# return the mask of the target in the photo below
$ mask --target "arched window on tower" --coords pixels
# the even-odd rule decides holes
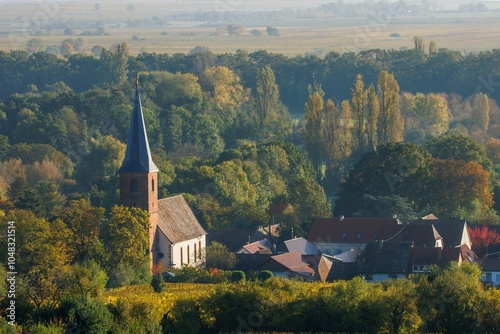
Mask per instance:
[[[152,191],[155,191],[155,183],[153,178],[151,181],[151,185]]]
[[[138,189],[138,184],[137,180],[133,179],[130,184],[130,192],[135,194],[139,192]]]

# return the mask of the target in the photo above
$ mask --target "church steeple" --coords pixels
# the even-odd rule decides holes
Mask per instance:
[[[136,78],[136,86],[132,117],[129,132],[125,157],[122,165],[118,172],[120,179],[120,200],[122,205],[139,208],[147,211],[149,214],[150,227],[149,232],[149,245],[148,250],[152,262],[153,247],[158,221],[158,169],[152,160],[145,126],[138,86],[138,78]]]
[[[118,172],[119,173],[145,173],[156,172],[159,170],[152,160],[147,135],[144,120],[138,85],[138,77],[136,77],[136,85],[132,116],[128,138],[125,157],[123,163]]]

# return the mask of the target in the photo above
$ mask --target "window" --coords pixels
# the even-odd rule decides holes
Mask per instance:
[[[195,242],[194,247],[194,259],[196,262],[197,256],[197,246]]]
[[[413,265],[413,272],[426,272],[430,271],[430,265]]]
[[[199,241],[199,251],[198,249],[199,253],[199,258],[201,261],[202,257],[202,250],[201,241]]]
[[[190,247],[188,244],[187,249],[187,262],[189,265],[190,261]]]
[[[485,280],[487,282],[492,282],[492,273],[486,273]]]
[[[365,276],[365,280],[370,281],[374,280],[373,279],[373,275],[371,274],[366,274]]]
[[[346,234],[344,231],[341,236],[341,239],[345,239],[346,238]]]
[[[361,237],[361,232],[358,232],[356,236],[356,238],[358,241]]]
[[[163,259],[164,257],[164,253],[160,252],[158,254],[158,259]]]
[[[397,279],[397,274],[390,274],[389,273],[388,278],[393,279]]]
[[[181,263],[181,267],[184,263],[183,260],[183,249],[181,246],[180,251],[180,255]]]
[[[134,194],[138,193],[138,184],[137,180],[133,179],[130,184],[130,192]]]
[[[155,183],[153,178],[151,181],[151,185],[152,191],[155,191]]]

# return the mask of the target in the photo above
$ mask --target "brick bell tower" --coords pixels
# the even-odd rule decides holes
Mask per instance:
[[[128,137],[125,157],[121,167],[118,171],[120,179],[120,200],[122,205],[140,208],[149,212],[150,218],[149,241],[148,253],[151,259],[151,265],[153,264],[152,259],[152,249],[158,222],[158,169],[152,160],[144,120],[138,85],[138,77],[136,77],[136,85],[132,116]]]

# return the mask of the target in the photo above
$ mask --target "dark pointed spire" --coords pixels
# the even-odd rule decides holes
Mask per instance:
[[[143,173],[156,172],[159,170],[152,160],[147,136],[142,109],[138,86],[138,75],[136,75],[136,85],[135,94],[132,117],[129,132],[125,157],[123,163],[118,172],[119,173]]]

